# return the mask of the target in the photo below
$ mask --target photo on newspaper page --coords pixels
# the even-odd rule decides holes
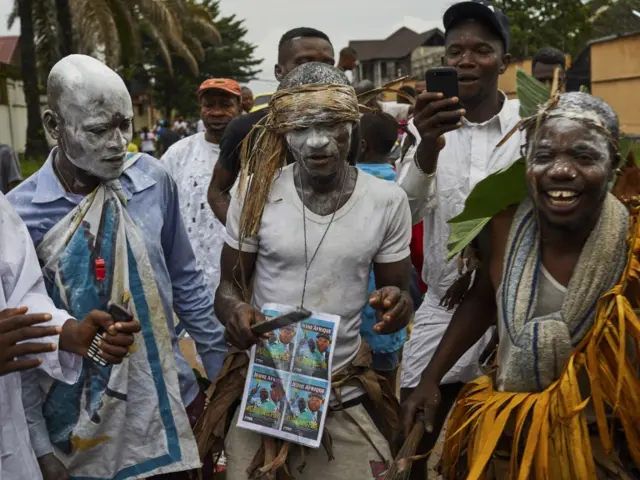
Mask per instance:
[[[288,374],[271,369],[262,367],[256,365],[251,371],[249,390],[245,395],[242,420],[251,424],[272,429],[277,429],[279,428],[286,403],[285,392],[285,387],[288,383]]]
[[[280,370],[286,371],[290,371],[292,361],[295,348],[295,344],[297,329],[297,325],[294,324],[269,332],[268,337],[263,344],[256,346],[255,363],[261,365]],[[268,320],[281,314],[280,309],[262,310]],[[282,313],[285,313],[291,309],[286,309]]]
[[[251,348],[250,361],[238,421],[239,427],[314,448],[320,446],[331,393],[331,367],[340,317],[329,314],[314,312],[311,317],[290,326],[275,330],[263,344]],[[263,306],[262,310],[266,317],[274,317],[295,310],[290,306],[270,303]]]
[[[298,437],[317,441],[321,440],[320,433],[323,420],[323,413],[326,408],[330,393],[330,387],[327,381],[303,376],[292,375],[287,394],[288,403],[282,430]]]
[[[300,323],[298,330],[297,347],[293,363],[292,372],[295,373],[317,378],[328,379],[328,375],[331,370],[331,361],[335,334],[337,331],[335,323],[314,317]]]

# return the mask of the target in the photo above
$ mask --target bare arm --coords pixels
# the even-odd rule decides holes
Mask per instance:
[[[221,272],[220,283],[215,295],[215,313],[222,324],[226,326],[232,315],[233,310],[240,304],[246,303],[246,295],[249,291],[257,257],[256,253],[241,252],[225,244],[223,247],[221,255]]]
[[[208,190],[208,202],[212,210],[221,223],[226,225],[227,219],[227,214],[230,203],[230,191],[234,184],[237,176],[223,167],[220,163],[216,163]]]
[[[374,263],[374,273],[377,291],[372,294],[370,300],[371,306],[375,309],[381,311],[381,317],[378,324],[374,328],[375,333],[384,334],[395,333],[408,325],[413,314],[413,304],[409,290],[411,266],[410,256],[403,260],[391,263]]]

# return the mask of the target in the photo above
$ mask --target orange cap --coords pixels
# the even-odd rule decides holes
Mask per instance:
[[[212,78],[204,81],[200,86],[197,92],[198,97],[205,91],[215,89],[224,91],[236,96],[241,97],[242,95],[241,88],[238,82],[234,80],[230,79],[222,78]]]

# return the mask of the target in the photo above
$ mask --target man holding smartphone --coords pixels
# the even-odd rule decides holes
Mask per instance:
[[[467,197],[475,185],[490,174],[510,164],[520,157],[520,135],[513,136],[503,148],[496,149],[497,144],[519,121],[519,101],[508,99],[498,88],[498,78],[507,68],[510,58],[508,51],[510,38],[508,18],[486,0],[475,0],[455,4],[445,12],[443,20],[446,32],[443,66],[455,68],[455,75],[451,75],[453,91],[458,90],[458,95],[450,99],[442,92],[426,90],[417,99],[414,119],[408,124],[408,131],[414,138],[414,144],[409,151],[398,181],[408,195],[414,224],[424,220],[424,260],[423,277],[429,288],[422,306],[416,313],[411,338],[405,346],[401,383],[407,431],[412,426],[415,407],[437,398],[443,406],[440,418],[426,418],[428,436],[419,451],[429,451],[437,439],[449,409],[463,384],[481,375],[477,359],[491,337],[491,331],[469,350],[444,378],[442,384],[430,381],[428,365],[451,319],[452,313],[440,305],[440,300],[456,278],[457,266],[455,261],[447,263],[446,257],[449,228],[447,221],[461,212]],[[417,478],[425,478],[420,466],[416,465],[413,471]]]

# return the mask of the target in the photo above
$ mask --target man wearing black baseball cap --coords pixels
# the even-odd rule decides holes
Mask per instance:
[[[417,99],[414,118],[407,126],[416,143],[409,149],[398,181],[408,195],[414,223],[424,220],[424,257],[423,280],[430,287],[421,306],[416,313],[411,336],[404,349],[401,382],[406,433],[413,427],[416,412],[424,409],[427,434],[418,449],[422,452],[429,451],[435,444],[448,412],[463,385],[481,375],[477,360],[492,336],[490,331],[475,345],[456,346],[467,352],[458,362],[452,361],[445,348],[437,348],[447,328],[460,328],[451,320],[453,312],[440,305],[440,301],[457,277],[457,263],[446,261],[447,243],[449,232],[448,220],[462,212],[467,196],[478,182],[519,158],[521,138],[517,133],[500,149],[494,148],[519,121],[519,101],[508,99],[498,88],[498,78],[507,68],[510,58],[508,51],[510,41],[508,20],[504,13],[485,0],[458,2],[444,13],[445,37],[445,52],[442,65],[456,68],[459,97],[445,98],[440,92],[423,92]],[[425,478],[424,465],[413,465],[412,478]],[[465,309],[464,300],[459,309]]]

